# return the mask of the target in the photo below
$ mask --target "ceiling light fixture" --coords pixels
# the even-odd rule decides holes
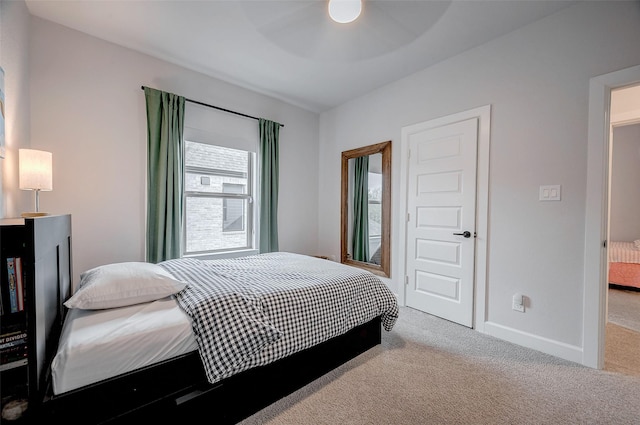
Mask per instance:
[[[328,7],[329,16],[336,22],[341,23],[349,23],[354,21],[360,16],[362,9],[362,0],[329,0]]]

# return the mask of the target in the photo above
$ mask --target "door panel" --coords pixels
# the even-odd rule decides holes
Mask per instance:
[[[407,305],[469,327],[473,325],[473,296],[474,292],[476,192],[477,146],[478,118],[467,120],[417,132],[409,135],[406,141],[409,145],[409,164],[407,176],[407,206],[408,216],[406,240],[407,266]],[[470,232],[470,238],[460,234],[466,231]]]

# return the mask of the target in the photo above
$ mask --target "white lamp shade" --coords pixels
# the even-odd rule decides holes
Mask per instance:
[[[25,190],[31,190],[52,191],[52,153],[44,151],[29,149],[19,149],[19,188]]]

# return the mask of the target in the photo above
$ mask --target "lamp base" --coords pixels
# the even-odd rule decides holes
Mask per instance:
[[[21,213],[21,217],[26,218],[30,218],[48,216],[49,214],[50,213],[42,212],[23,212],[25,213]]]

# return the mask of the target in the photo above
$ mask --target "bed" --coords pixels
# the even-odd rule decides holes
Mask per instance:
[[[65,302],[67,312],[56,353],[51,362],[51,378],[46,397],[38,411],[39,420],[62,420],[67,423],[127,423],[137,420],[183,420],[209,414],[215,423],[236,423],[381,342],[381,329],[391,330],[398,316],[397,300],[385,284],[369,272],[331,261],[297,254],[280,252],[225,260],[201,260],[190,258],[166,261],[154,266],[174,280],[165,291],[174,292],[167,296],[161,291],[151,300],[124,305],[114,304],[111,299],[97,310],[74,306],[76,294]]]
[[[640,239],[632,242],[611,241],[609,247],[609,283],[611,287],[625,289],[640,290]]]

